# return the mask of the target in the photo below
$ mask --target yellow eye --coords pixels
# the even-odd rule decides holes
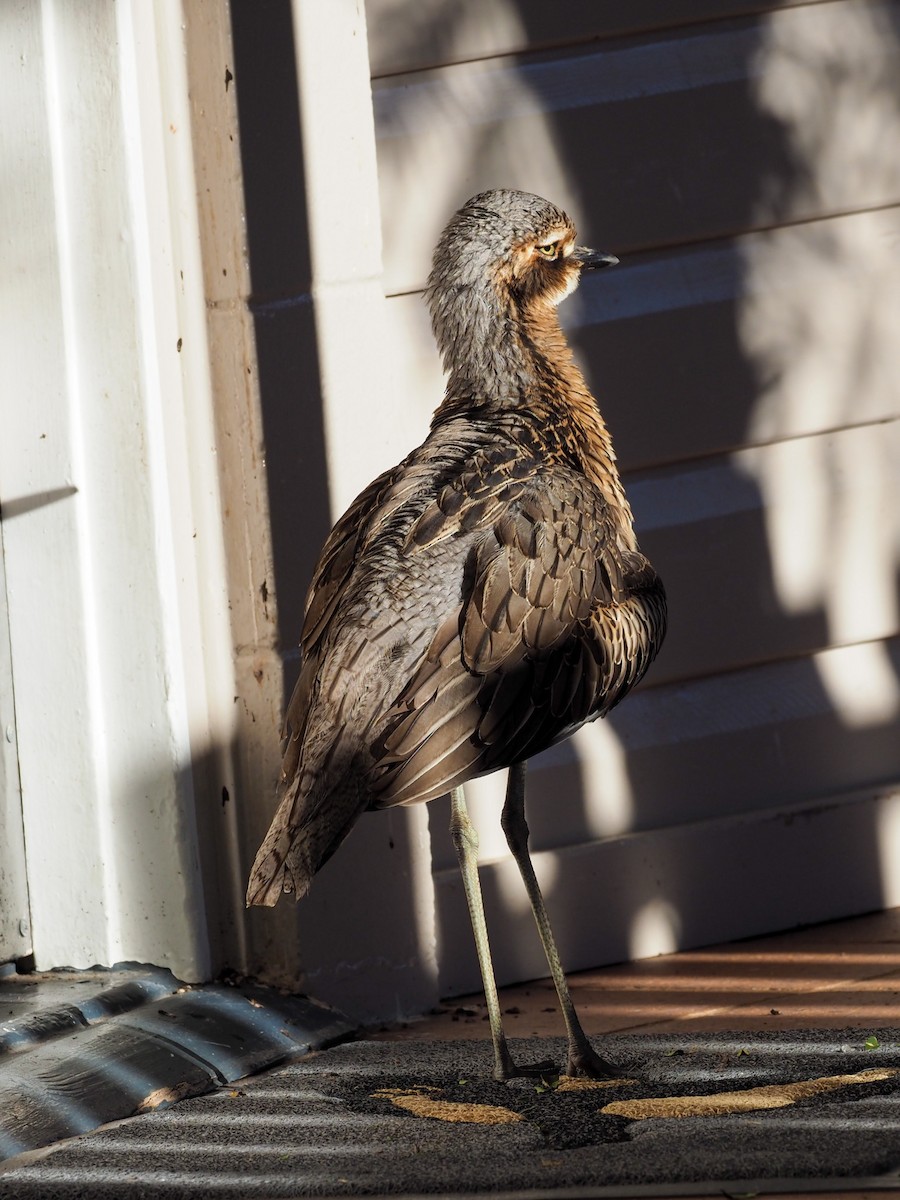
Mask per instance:
[[[535,248],[538,254],[548,259],[554,259],[558,257],[560,245],[559,241],[555,241],[544,245],[537,245]]]

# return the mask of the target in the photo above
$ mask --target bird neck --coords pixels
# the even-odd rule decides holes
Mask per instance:
[[[445,398],[434,416],[432,428],[463,416],[493,429],[507,428],[525,435],[546,462],[566,462],[583,472],[605,495],[617,520],[620,546],[636,549],[632,514],[619,476],[611,436],[560,327],[555,307],[544,306],[521,311],[492,313],[492,317],[457,328],[453,342],[442,339],[448,376]]]

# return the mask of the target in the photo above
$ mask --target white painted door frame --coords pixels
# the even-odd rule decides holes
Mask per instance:
[[[221,130],[205,122],[203,147],[194,143],[198,94],[212,110],[219,55],[228,50],[228,0],[185,9],[180,0],[26,0],[0,9],[0,154],[15,187],[0,196],[0,351],[4,360],[0,501],[10,518],[3,525],[27,878],[36,965],[84,967],[130,959],[164,965],[186,980],[206,979],[224,961],[240,970],[248,961],[282,982],[345,997],[357,1016],[376,1016],[422,1008],[435,1000],[434,899],[426,811],[366,823],[355,842],[378,904],[352,899],[335,877],[308,905],[243,917],[247,811],[271,802],[274,779],[258,777],[272,761],[271,680],[265,699],[234,703],[252,675],[242,620],[249,630],[255,619],[242,588],[239,538],[252,534],[266,510],[237,521],[222,514],[248,503],[248,470],[232,443],[247,432],[254,398],[240,392],[227,361],[235,336],[252,364],[246,293],[213,294],[210,272],[224,276],[215,256],[227,241],[229,278],[247,280],[242,256],[240,163],[223,151],[238,141],[224,58],[221,65]],[[331,500],[335,513],[389,461],[392,391],[381,369],[391,356],[385,348],[376,172],[364,14],[354,5],[293,4]],[[404,886],[386,887],[401,824],[410,855]],[[195,75],[207,29],[208,80]],[[267,626],[254,653],[272,659]],[[270,960],[253,947],[284,945]],[[214,227],[227,208],[228,232]]]
[[[172,3],[33,0],[0,11],[0,89],[3,93],[2,162],[17,186],[3,188],[0,340],[5,367],[0,472],[3,508],[16,514],[4,522],[9,622],[34,951],[37,967],[86,966],[132,959],[163,964],[185,979],[205,978],[211,969],[196,831],[193,761],[230,736],[231,668],[202,282],[179,4]]]
[[[0,964],[11,962],[24,958],[31,953],[31,937],[21,798],[19,782],[16,731],[3,555],[3,530],[0,522]]]

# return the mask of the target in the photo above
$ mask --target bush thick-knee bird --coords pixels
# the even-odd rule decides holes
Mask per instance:
[[[577,285],[582,271],[614,264],[616,258],[576,245],[576,229],[563,211],[539,197],[509,189],[475,195],[452,217],[436,248],[426,295],[447,378],[446,392],[424,443],[369,485],[339,520],[325,543],[308,593],[301,644],[302,669],[286,714],[286,743],[275,818],[254,862],[247,903],[273,905],[284,891],[302,896],[363,811],[452,795],[452,832],[462,871],[486,992],[498,1079],[517,1073],[503,1036],[477,875],[477,838],[466,811],[461,785],[498,768],[511,768],[502,825],[524,880],[557,991],[569,1038],[567,1073],[604,1076],[615,1072],[588,1043],[575,1014],[530,859],[524,810],[525,760],[609,711],[643,677],[665,634],[666,611],[664,587],[638,545],[607,428],[559,327],[556,307]]]

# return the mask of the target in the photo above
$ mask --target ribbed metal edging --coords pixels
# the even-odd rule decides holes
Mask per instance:
[[[26,977],[8,976],[0,981],[0,1013],[14,1014],[0,1024],[0,1160],[93,1130],[108,1122],[170,1106],[187,1097],[208,1093],[231,1082],[348,1037],[355,1029],[343,1015],[304,996],[293,996],[253,984],[188,986],[159,968],[134,966],[107,973],[54,973],[35,982]],[[47,1004],[40,1003],[41,987],[46,983]],[[108,987],[89,986],[96,981],[109,980]]]

